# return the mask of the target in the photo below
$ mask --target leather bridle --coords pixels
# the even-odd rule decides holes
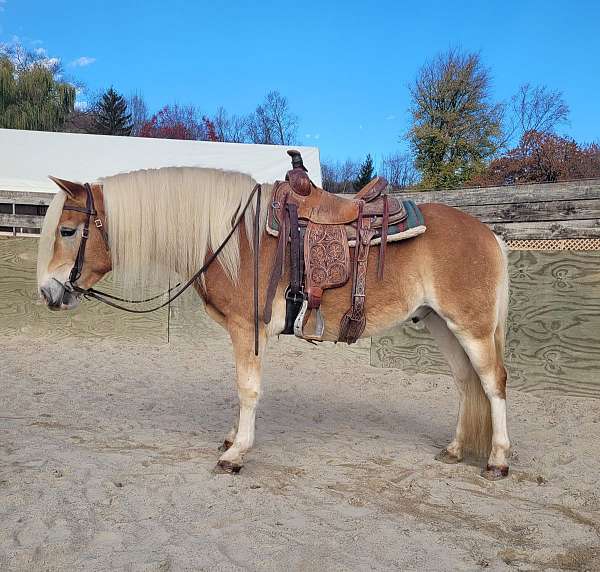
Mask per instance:
[[[150,309],[132,309],[118,304],[110,300],[136,304],[155,300],[179,287],[181,283],[160,294],[147,299],[137,300],[120,298],[92,288],[84,289],[75,284],[81,276],[91,221],[94,216],[94,224],[103,237],[107,251],[109,247],[108,235],[95,207],[93,195],[90,184],[86,183],[84,187],[86,191],[86,208],[64,205],[63,210],[77,211],[87,215],[82,231],[81,240],[75,262],[66,283],[62,283],[55,279],[64,289],[63,298],[68,293],[75,293],[83,295],[87,299],[92,298],[112,307],[131,313],[142,314],[154,312],[168,305],[180,296],[197,280],[205,273],[229,241],[243,220],[246,212],[254,197],[257,196],[253,229],[254,233],[254,313],[255,355],[258,355],[259,336],[258,327],[258,296],[260,209],[262,188],[260,184],[256,184],[243,208],[232,225],[231,230],[220,245],[210,255],[203,265],[175,294],[162,304]]]
[[[86,246],[89,235],[89,228],[92,217],[96,217],[94,223],[96,227],[102,235],[107,251],[109,250],[108,236],[105,231],[103,222],[98,216],[98,212],[96,211],[91,187],[89,183],[85,183],[84,188],[86,191],[86,208],[66,205],[63,210],[75,211],[83,213],[87,215],[82,231],[80,244],[73,268],[71,270],[67,284],[75,291],[79,290],[75,283],[80,277],[82,272],[85,254]]]

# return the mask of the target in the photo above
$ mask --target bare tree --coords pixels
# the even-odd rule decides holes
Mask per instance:
[[[55,80],[62,79],[63,67],[60,59],[53,57],[49,57],[45,49],[39,48],[32,51],[27,49],[20,42],[16,41],[12,44],[0,43],[0,57],[5,57],[9,59],[13,65],[17,74],[30,69],[35,65],[39,65],[45,68],[51,73]]]
[[[230,116],[223,107],[219,107],[211,120],[214,126],[218,141],[227,142],[243,143],[248,141],[247,132],[247,122],[246,118],[234,114]]]
[[[335,162],[326,160],[322,162],[322,171],[323,187],[326,191],[334,193],[355,193],[354,182],[357,178],[360,166],[359,162],[348,159],[343,162],[337,161]]]
[[[129,98],[127,103],[129,112],[131,113],[131,121],[133,125],[131,133],[132,136],[139,136],[141,129],[147,122],[149,118],[147,106],[140,92],[134,92]]]
[[[532,86],[528,83],[521,86],[517,94],[512,97],[511,102],[514,123],[519,139],[526,133],[530,131],[553,133],[558,125],[568,122],[569,108],[563,97],[562,92],[549,90],[546,86]]]
[[[260,144],[275,144],[273,133],[272,125],[263,107],[262,106],[258,106],[255,112],[250,113],[245,120],[247,138],[253,143]]]
[[[246,126],[247,134],[250,141],[254,143],[288,145],[294,143],[298,126],[298,117],[290,111],[287,99],[277,91],[272,91],[267,94],[263,103],[256,108],[256,110],[247,117]]]
[[[405,189],[413,186],[417,183],[418,178],[413,159],[409,153],[394,153],[383,157],[380,170],[381,175],[387,179],[394,189]]]

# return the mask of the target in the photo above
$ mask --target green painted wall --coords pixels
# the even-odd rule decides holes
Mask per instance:
[[[38,337],[52,336],[58,340],[64,340],[75,337],[92,339],[107,338],[126,341],[147,340],[158,342],[167,341],[167,310],[163,309],[153,314],[138,316],[124,313],[94,301],[85,301],[77,309],[67,312],[54,312],[49,310],[38,297],[36,279],[37,238],[0,238],[0,334],[24,335]],[[111,287],[110,280],[106,280],[98,287],[110,291]]]
[[[557,251],[553,252],[527,251],[513,251],[508,254],[511,285],[506,356],[509,373],[509,387],[534,392],[555,392],[573,395],[600,397],[600,252]],[[371,349],[371,363],[376,366],[398,368],[411,372],[450,374],[445,361],[426,330],[407,325],[387,335],[373,338]]]
[[[572,395],[600,397],[600,252],[558,252],[514,251],[509,254],[511,290],[508,326],[507,361],[509,372],[509,387],[532,391],[550,391]],[[200,343],[208,337],[226,335],[205,316],[201,302],[193,292],[188,292],[171,307],[170,320],[166,308],[156,313],[142,316],[127,314],[92,301],[86,301],[77,310],[70,312],[50,312],[37,297],[35,270],[37,238],[0,238],[0,334],[20,334],[39,337],[54,336],[58,341],[74,338],[121,340],[125,342],[148,341],[163,343],[181,340]],[[375,366],[400,368],[409,372],[449,374],[444,360],[426,331],[408,324],[396,332],[372,339],[371,362]],[[100,287],[110,290],[111,285],[108,279]]]

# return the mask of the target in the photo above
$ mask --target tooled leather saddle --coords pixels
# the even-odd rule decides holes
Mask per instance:
[[[287,151],[292,159],[292,170],[288,171],[285,181],[277,181],[268,211],[267,231],[279,237],[278,244],[269,282],[264,313],[264,323],[270,323],[273,299],[284,270],[287,247],[289,243],[290,284],[286,291],[286,324],[283,333],[293,334],[310,341],[322,341],[325,324],[320,307],[323,291],[340,287],[352,279],[351,305],[340,323],[339,340],[352,344],[359,338],[365,329],[365,304],[367,265],[370,245],[379,241],[378,278],[383,278],[388,229],[406,219],[407,214],[403,201],[388,195],[388,183],[383,177],[376,177],[352,199],[343,198],[320,189],[311,181],[298,151]],[[316,311],[316,325],[314,333],[310,334],[303,330],[312,311]],[[353,246],[353,257],[349,254]]]

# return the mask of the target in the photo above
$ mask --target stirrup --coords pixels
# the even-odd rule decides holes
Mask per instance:
[[[306,334],[303,330],[305,322],[308,320],[312,310],[308,310],[308,300],[305,299],[294,323],[294,334],[298,337],[310,341],[322,341],[325,325],[323,316],[320,307],[316,308],[316,322],[314,334]]]

